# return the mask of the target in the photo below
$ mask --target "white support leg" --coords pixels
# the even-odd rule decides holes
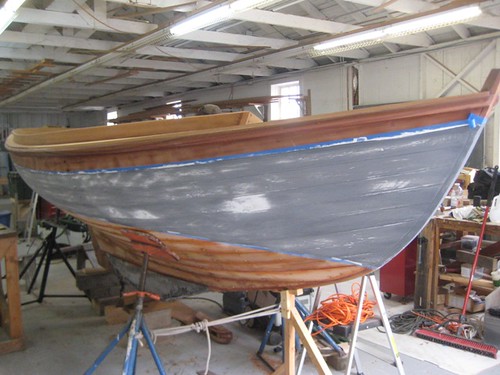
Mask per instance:
[[[394,359],[394,364],[397,368],[400,375],[405,375],[400,355],[397,349],[392,331],[378,285],[377,281],[374,274],[370,274],[370,275],[362,277],[359,299],[358,306],[362,307],[365,299],[366,285],[367,281],[369,281],[373,291],[386,334]],[[353,331],[349,353],[348,363],[346,371],[346,375],[350,375],[354,359],[356,355],[356,363],[358,374],[362,373],[359,358],[356,354],[356,346],[358,337],[360,320],[361,322],[362,308],[358,309],[353,327]]]

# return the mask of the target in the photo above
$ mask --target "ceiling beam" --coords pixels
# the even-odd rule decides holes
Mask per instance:
[[[63,36],[55,35],[13,31],[5,30],[0,36],[0,42],[8,43],[33,44],[43,46],[48,46],[69,48],[98,51],[106,51],[120,46],[123,43],[109,41]]]
[[[196,3],[196,0],[106,0],[109,2],[118,3],[127,5],[131,6],[149,8],[153,7],[154,8],[169,8],[189,4]]]
[[[296,29],[300,29],[332,34],[341,33],[353,30],[359,27],[342,23],[295,15],[276,12],[267,11],[256,9],[246,11],[235,14],[232,18],[244,21],[287,27]]]
[[[418,0],[399,0],[395,1],[379,0],[343,0],[350,2],[364,5],[372,7],[384,8],[388,10],[391,10],[409,14],[416,13],[433,10],[438,8],[438,6],[434,4],[428,3],[424,1]]]
[[[100,31],[123,33],[130,34],[143,34],[157,29],[157,25],[140,22],[114,19],[92,19],[88,21],[79,14],[50,11],[22,7],[18,11],[18,15],[14,22],[39,25],[65,27],[69,27],[83,29],[90,29]]]
[[[422,0],[400,0],[392,2],[388,2],[385,6],[386,0],[343,0],[346,1],[376,7],[383,7],[389,10],[396,11],[409,14],[413,14],[422,12],[435,10],[439,8],[439,6]],[[484,13],[476,18],[464,21],[463,24],[489,28],[493,29],[500,30],[500,17],[490,15]]]
[[[282,39],[259,37],[237,34],[216,32],[216,31],[197,30],[181,36],[179,39],[195,41],[199,41],[207,43],[221,44],[244,47],[258,47],[275,49],[279,49],[297,45],[297,41]]]

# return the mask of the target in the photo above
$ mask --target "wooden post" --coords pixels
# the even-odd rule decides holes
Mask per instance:
[[[318,373],[322,375],[332,374],[319,350],[314,342],[312,337],[295,306],[295,296],[299,294],[298,291],[281,291],[281,312],[285,327],[284,347],[285,363],[272,374],[277,375],[283,374],[288,375],[294,375],[296,371],[295,366],[295,333],[297,332]]]
[[[15,231],[9,230],[0,232],[0,262],[5,259],[7,298],[5,298],[0,282],[0,321],[2,326],[8,335],[9,339],[0,342],[0,354],[7,353],[24,349],[24,338],[22,322],[19,282],[19,275],[17,253],[17,235]]]

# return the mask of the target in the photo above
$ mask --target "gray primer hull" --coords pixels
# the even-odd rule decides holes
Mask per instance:
[[[17,168],[26,182],[53,204],[67,211],[108,222],[161,232],[307,257],[354,264],[376,269],[391,259],[417,235],[435,211],[465,163],[482,129],[464,125],[441,130],[382,137],[367,141],[358,140],[326,146],[200,161],[113,171],[84,171],[76,173],[50,173]]]

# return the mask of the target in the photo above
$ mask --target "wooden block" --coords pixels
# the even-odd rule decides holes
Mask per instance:
[[[120,296],[116,296],[112,297],[109,297],[96,299],[92,299],[91,302],[93,308],[99,316],[103,316],[105,313],[105,308],[108,306],[116,306],[120,300]]]
[[[190,307],[179,301],[171,301],[169,302],[163,302],[171,311],[171,315],[173,319],[177,320],[186,325],[192,324],[196,322],[202,321],[205,319],[208,321],[214,320],[204,313],[199,311],[196,311]],[[217,325],[209,327],[210,337],[216,342],[220,344],[229,344],[232,340],[232,332],[228,329],[221,325]]]
[[[125,324],[131,317],[135,312],[135,305],[128,304],[123,306],[109,305],[104,307],[104,314],[106,322],[111,325],[116,324]],[[160,301],[145,301],[143,307],[143,313],[145,317],[149,316],[151,313],[153,317],[155,317],[154,313],[163,313],[168,315],[169,325],[170,323],[171,312],[167,312],[170,308],[168,307],[168,303]]]
[[[104,310],[104,314],[106,322],[111,325],[118,324],[124,324],[129,320],[130,316],[129,312],[124,307],[110,306],[105,306]]]
[[[165,328],[171,326],[171,309],[163,309],[161,310],[152,311],[145,313],[144,317],[146,321],[147,325],[150,330],[154,329],[158,329]]]
[[[5,341],[0,342],[0,354],[5,354],[17,351],[20,351],[25,349],[25,345],[24,340],[23,338],[19,338],[15,339],[12,339]]]

